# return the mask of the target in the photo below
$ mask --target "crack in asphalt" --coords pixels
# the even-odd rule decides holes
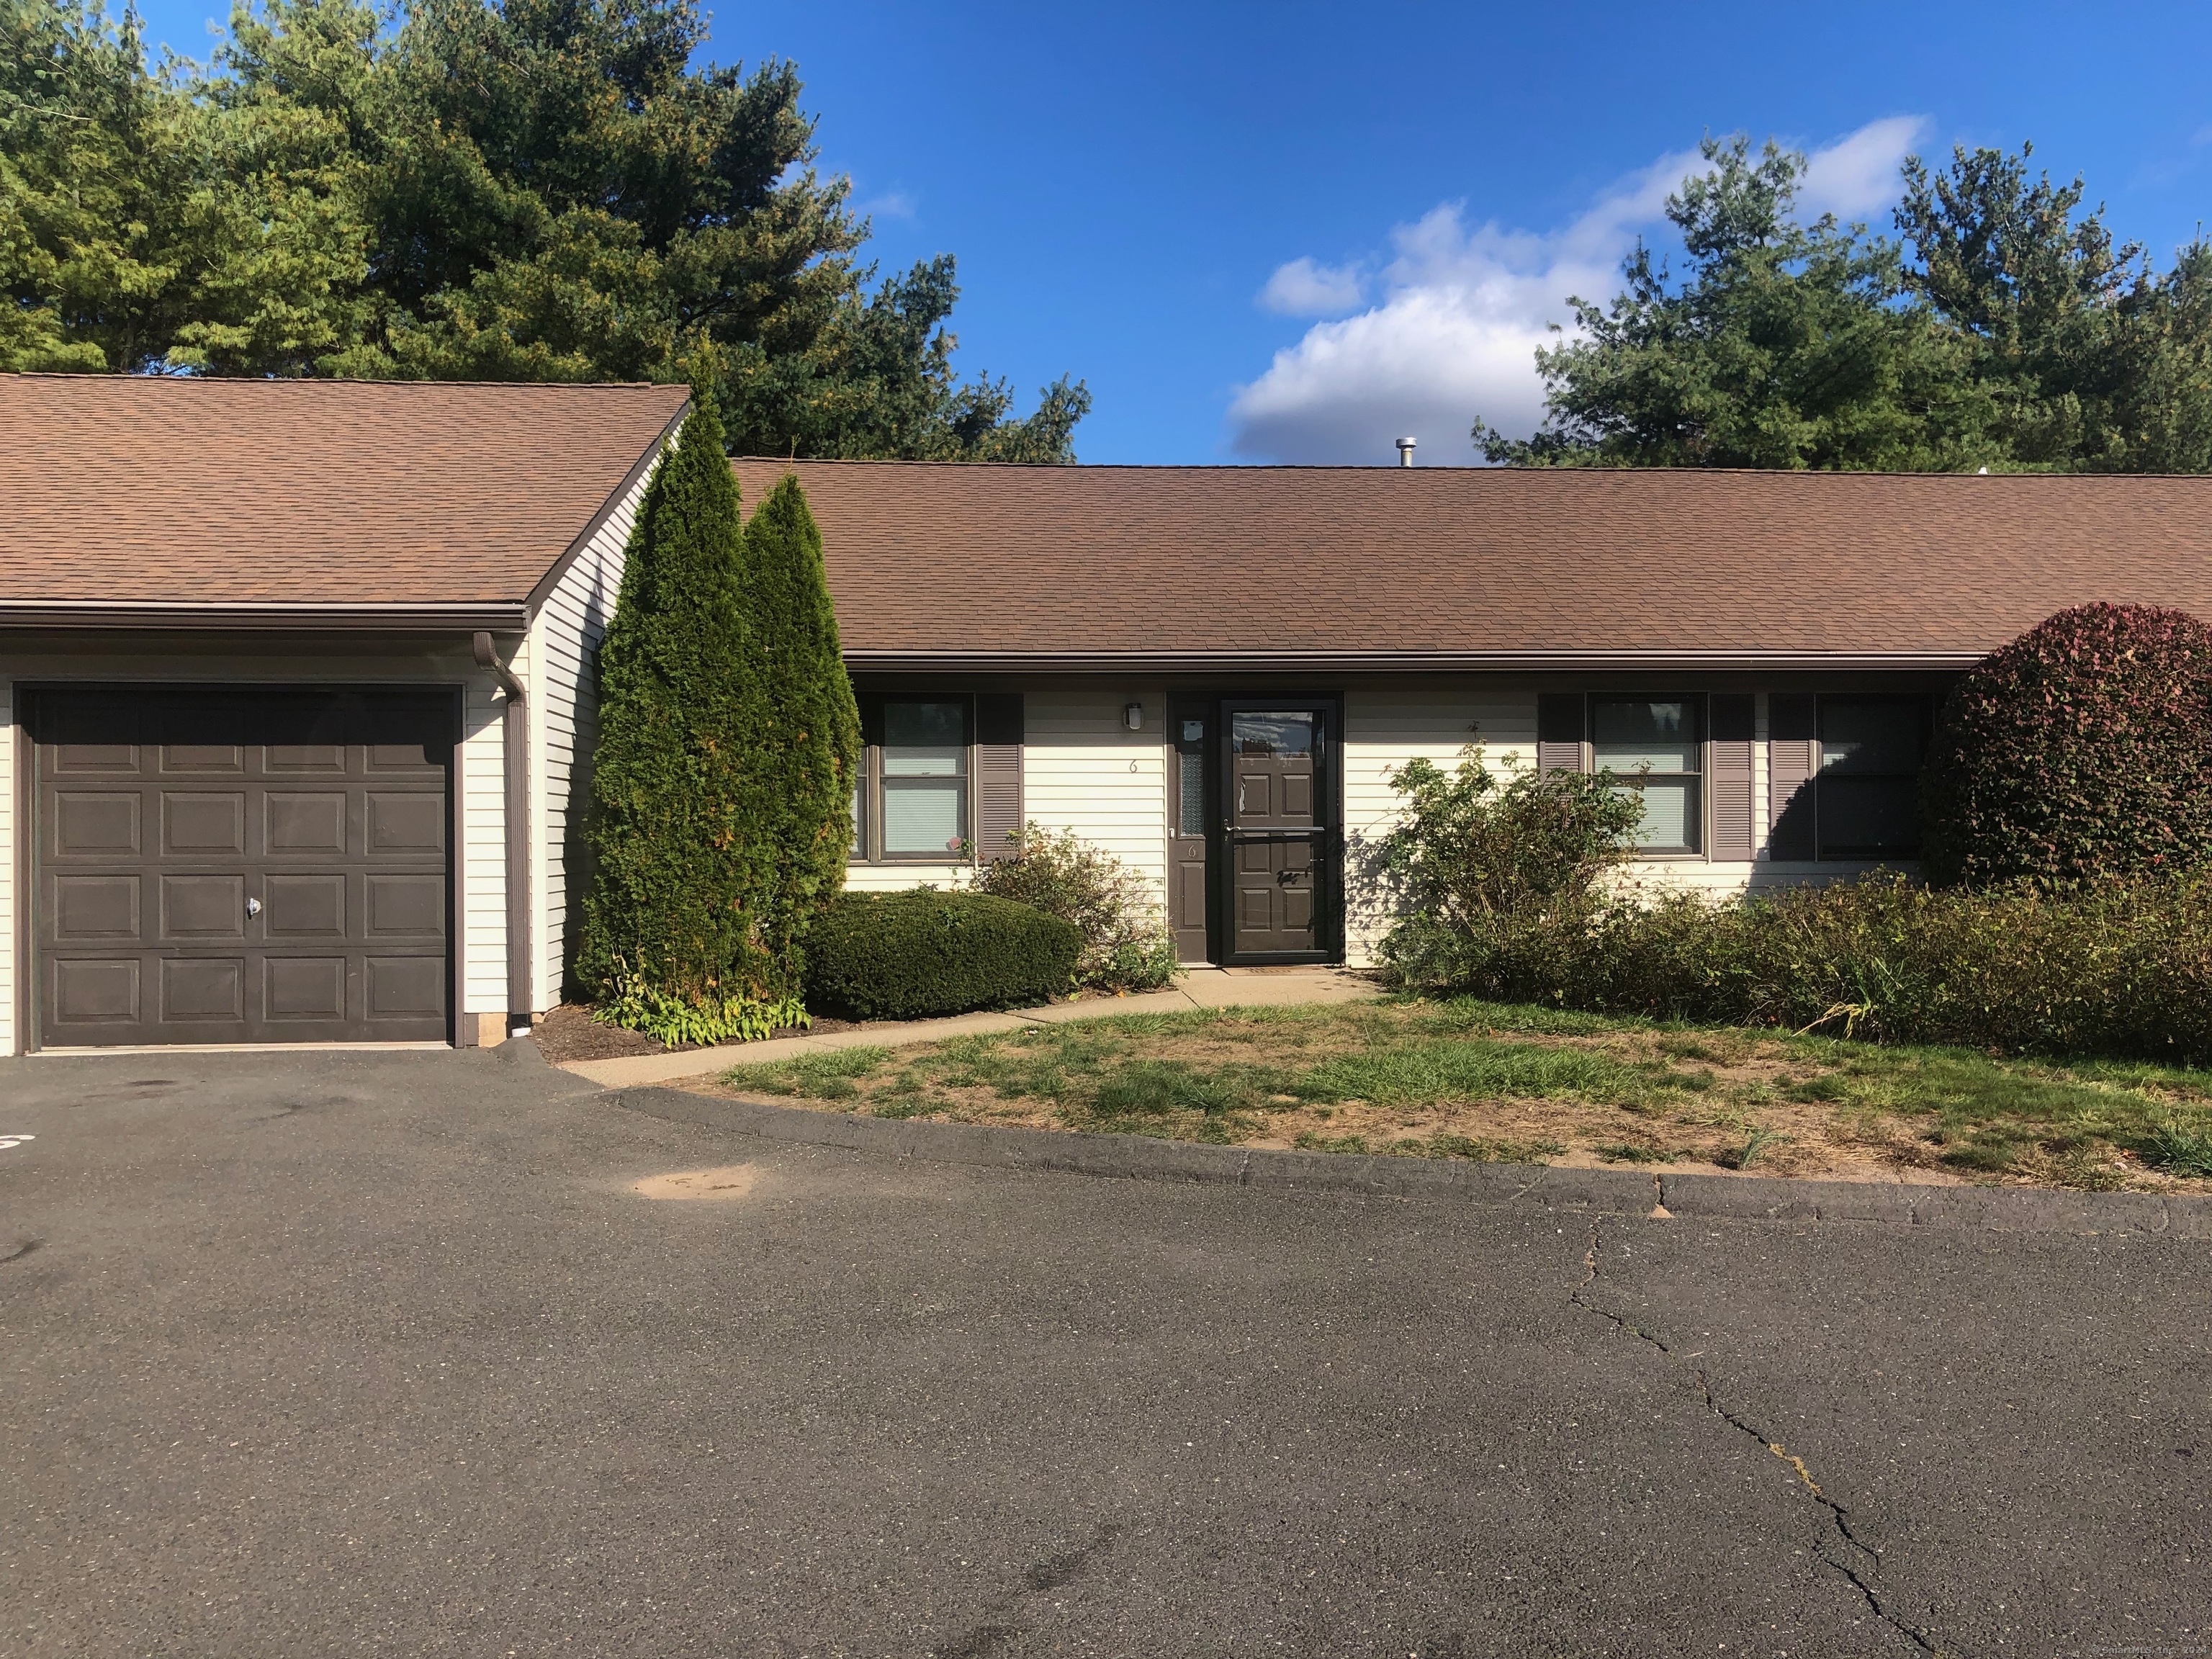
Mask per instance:
[[[1790,1466],[1797,1481],[1828,1513],[1838,1537],[1871,1563],[1870,1571],[1878,1572],[1881,1566],[1881,1553],[1861,1540],[1851,1526],[1847,1507],[1824,1492],[1802,1458],[1773,1439],[1716,1396],[1704,1369],[1692,1370],[1707,1408],[1724,1423],[1762,1446],[1770,1455]],[[1887,1607],[1875,1587],[1850,1560],[1816,1541],[1814,1553],[1826,1565],[1840,1573],[1857,1591],[1875,1616],[1912,1642],[1920,1651],[1938,1659],[1966,1659],[1963,1650],[1944,1646]],[[1571,1304],[1599,1316],[1673,1358],[1673,1346],[1664,1337],[1589,1299],[1589,1291],[1600,1277],[1601,1230],[1592,1222],[1584,1258],[1584,1276],[1570,1295]]]
[[[1124,1530],[1119,1522],[1103,1522],[1086,1542],[1038,1559],[1025,1570],[1019,1582],[987,1603],[978,1621],[963,1637],[932,1650],[931,1659],[982,1659],[1023,1636],[1026,1629],[1013,1617],[1019,1605],[1027,1596],[1063,1588],[1079,1576],[1093,1555],[1111,1545]]]

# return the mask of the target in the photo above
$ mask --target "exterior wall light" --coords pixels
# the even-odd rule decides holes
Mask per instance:
[[[1141,702],[1133,702],[1125,705],[1122,714],[1123,722],[1127,729],[1133,731],[1142,730],[1144,720],[1144,707]]]

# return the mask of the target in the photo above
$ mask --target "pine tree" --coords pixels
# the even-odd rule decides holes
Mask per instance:
[[[747,794],[762,804],[771,852],[768,885],[757,905],[772,981],[778,994],[796,994],[803,961],[803,940],[811,921],[830,904],[842,885],[852,836],[850,799],[860,754],[857,704],[842,662],[837,624],[826,577],[820,534],[798,479],[787,475],[766,495],[747,526],[744,593],[751,657],[763,691],[759,724],[750,760],[758,769],[759,785]]]
[[[744,540],[736,480],[724,456],[722,431],[711,398],[700,398],[649,482],[629,545],[616,612],[599,653],[600,735],[596,753],[590,845],[594,859],[578,952],[576,976],[608,1018],[668,1039],[760,1034],[773,1023],[775,980],[763,945],[756,900],[768,884],[769,847],[757,799],[760,779],[747,754],[761,723],[761,680],[745,623]]]

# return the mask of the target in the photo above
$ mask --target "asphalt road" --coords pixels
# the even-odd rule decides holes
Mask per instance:
[[[2207,1655],[2212,1645],[2212,1244],[1837,1224],[1598,1219],[1457,1203],[1297,1195],[926,1164],[749,1139],[624,1112],[570,1079],[496,1054],[0,1060],[0,1653],[46,1655],[978,1656]],[[629,1190],[641,1177],[743,1164],[716,1197],[661,1201]]]

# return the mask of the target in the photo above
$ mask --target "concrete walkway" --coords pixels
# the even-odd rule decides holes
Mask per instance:
[[[964,1036],[1019,1030],[1043,1024],[1060,1024],[1133,1014],[1243,1006],[1340,1003],[1371,997],[1379,993],[1371,980],[1340,969],[1262,970],[1211,968],[1188,969],[1172,990],[927,1020],[868,1025],[850,1030],[725,1045],[687,1052],[568,1062],[562,1068],[610,1088],[638,1086],[717,1073],[734,1065],[773,1062],[816,1052],[865,1046],[899,1047]]]

